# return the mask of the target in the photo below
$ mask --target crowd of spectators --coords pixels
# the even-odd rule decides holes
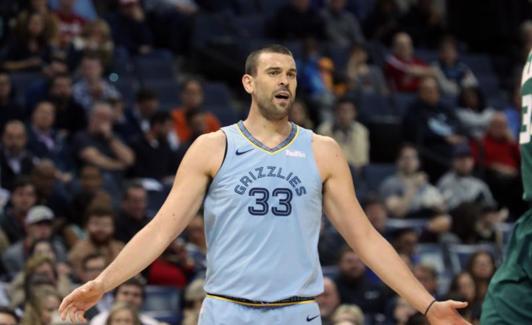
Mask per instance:
[[[199,135],[216,130],[245,116],[247,101],[231,76],[231,62],[237,57],[243,71],[243,53],[271,41],[285,44],[293,51],[298,67],[298,97],[290,113],[291,121],[337,140],[350,165],[357,194],[370,221],[394,246],[426,289],[436,297],[469,301],[463,315],[478,324],[483,296],[502,255],[513,222],[528,207],[521,200],[522,193],[518,139],[520,127],[519,69],[532,46],[532,7],[523,0],[521,15],[514,23],[515,45],[506,52],[496,51],[457,27],[471,25],[450,16],[458,6],[454,0],[216,0],[13,0],[0,3],[0,305],[0,324],[63,325],[56,312],[61,299],[77,285],[95,278],[129,241],[152,218],[168,192],[184,152]],[[201,212],[181,235],[147,269],[118,288],[87,313],[89,324],[196,324],[202,301],[207,249]],[[323,324],[427,324],[421,315],[384,285],[359,259],[324,216],[318,247],[325,277],[324,293],[318,297]],[[149,309],[153,288],[166,288],[166,297],[179,296],[172,316]],[[232,94],[225,104],[211,85],[221,80],[224,93]],[[138,68],[143,60],[161,75]],[[168,63],[157,71],[157,61]],[[205,27],[221,29],[203,33]]]

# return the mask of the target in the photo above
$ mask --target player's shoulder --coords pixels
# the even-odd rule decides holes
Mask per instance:
[[[226,140],[226,136],[224,132],[218,129],[218,131],[207,133],[201,135],[194,141],[194,145],[200,147],[204,149],[213,149],[215,150],[221,148],[223,151],[225,146]]]
[[[330,154],[338,151],[341,150],[339,144],[332,138],[333,137],[316,134],[314,133],[312,136],[312,144],[315,152],[319,154]]]

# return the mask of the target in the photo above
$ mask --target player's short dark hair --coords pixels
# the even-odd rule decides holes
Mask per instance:
[[[156,92],[151,89],[147,88],[141,88],[136,92],[135,97],[136,102],[143,102],[153,100],[157,100],[158,98],[158,96]]]
[[[245,63],[245,73],[251,75],[255,75],[257,71],[258,61],[258,57],[263,53],[275,53],[288,55],[294,57],[292,53],[287,47],[277,44],[273,44],[261,48],[251,52],[248,56]]]

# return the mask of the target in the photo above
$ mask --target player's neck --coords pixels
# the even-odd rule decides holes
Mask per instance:
[[[284,137],[288,136],[291,130],[291,125],[288,121],[288,117],[275,121],[269,120],[262,116],[262,115],[251,112],[250,113],[244,122],[244,125],[254,137],[259,138],[266,138],[278,135]]]

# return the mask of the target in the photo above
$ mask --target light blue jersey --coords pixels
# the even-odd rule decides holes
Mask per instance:
[[[323,290],[322,274],[317,248],[322,212],[322,183],[312,150],[312,132],[293,124],[288,138],[275,148],[267,148],[249,133],[243,123],[222,128],[227,140],[226,154],[223,164],[209,187],[204,206],[205,227],[208,248],[207,257],[207,270],[205,290],[209,293],[260,301],[275,301],[294,296],[312,297],[320,294]]]

